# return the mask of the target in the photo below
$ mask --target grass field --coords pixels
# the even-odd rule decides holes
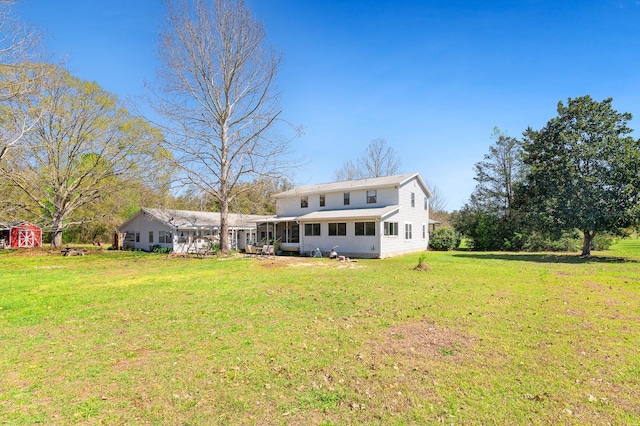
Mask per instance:
[[[62,257],[57,253],[0,251],[0,424],[85,424],[130,425],[289,424],[332,425],[367,424],[640,424],[640,240],[623,240],[611,250],[583,260],[573,254],[515,254],[459,252],[427,252],[428,271],[414,271],[419,255],[344,263],[326,259],[278,258],[183,258],[165,255],[103,251],[80,257]]]

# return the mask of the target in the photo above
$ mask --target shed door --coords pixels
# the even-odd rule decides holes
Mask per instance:
[[[19,230],[18,241],[18,247],[33,247],[36,245],[35,232],[32,230]]]

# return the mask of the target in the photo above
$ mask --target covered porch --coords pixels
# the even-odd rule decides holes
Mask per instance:
[[[296,217],[271,217],[273,218],[264,219],[257,222],[257,246],[268,245],[274,245],[275,252],[280,251],[288,253],[300,253],[300,227]]]

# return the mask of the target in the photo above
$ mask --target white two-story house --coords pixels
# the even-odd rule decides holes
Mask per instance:
[[[362,258],[381,258],[426,250],[429,242],[429,199],[432,194],[418,172],[392,176],[338,182],[298,187],[276,195],[276,216],[260,222],[257,229],[258,238],[278,239],[280,250],[298,252],[305,255],[312,255],[319,251],[326,257],[336,245],[338,255]]]

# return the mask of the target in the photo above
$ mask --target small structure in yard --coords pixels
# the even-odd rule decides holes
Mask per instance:
[[[9,248],[34,248],[42,246],[42,229],[37,225],[24,221],[19,222],[0,222],[0,249]]]

